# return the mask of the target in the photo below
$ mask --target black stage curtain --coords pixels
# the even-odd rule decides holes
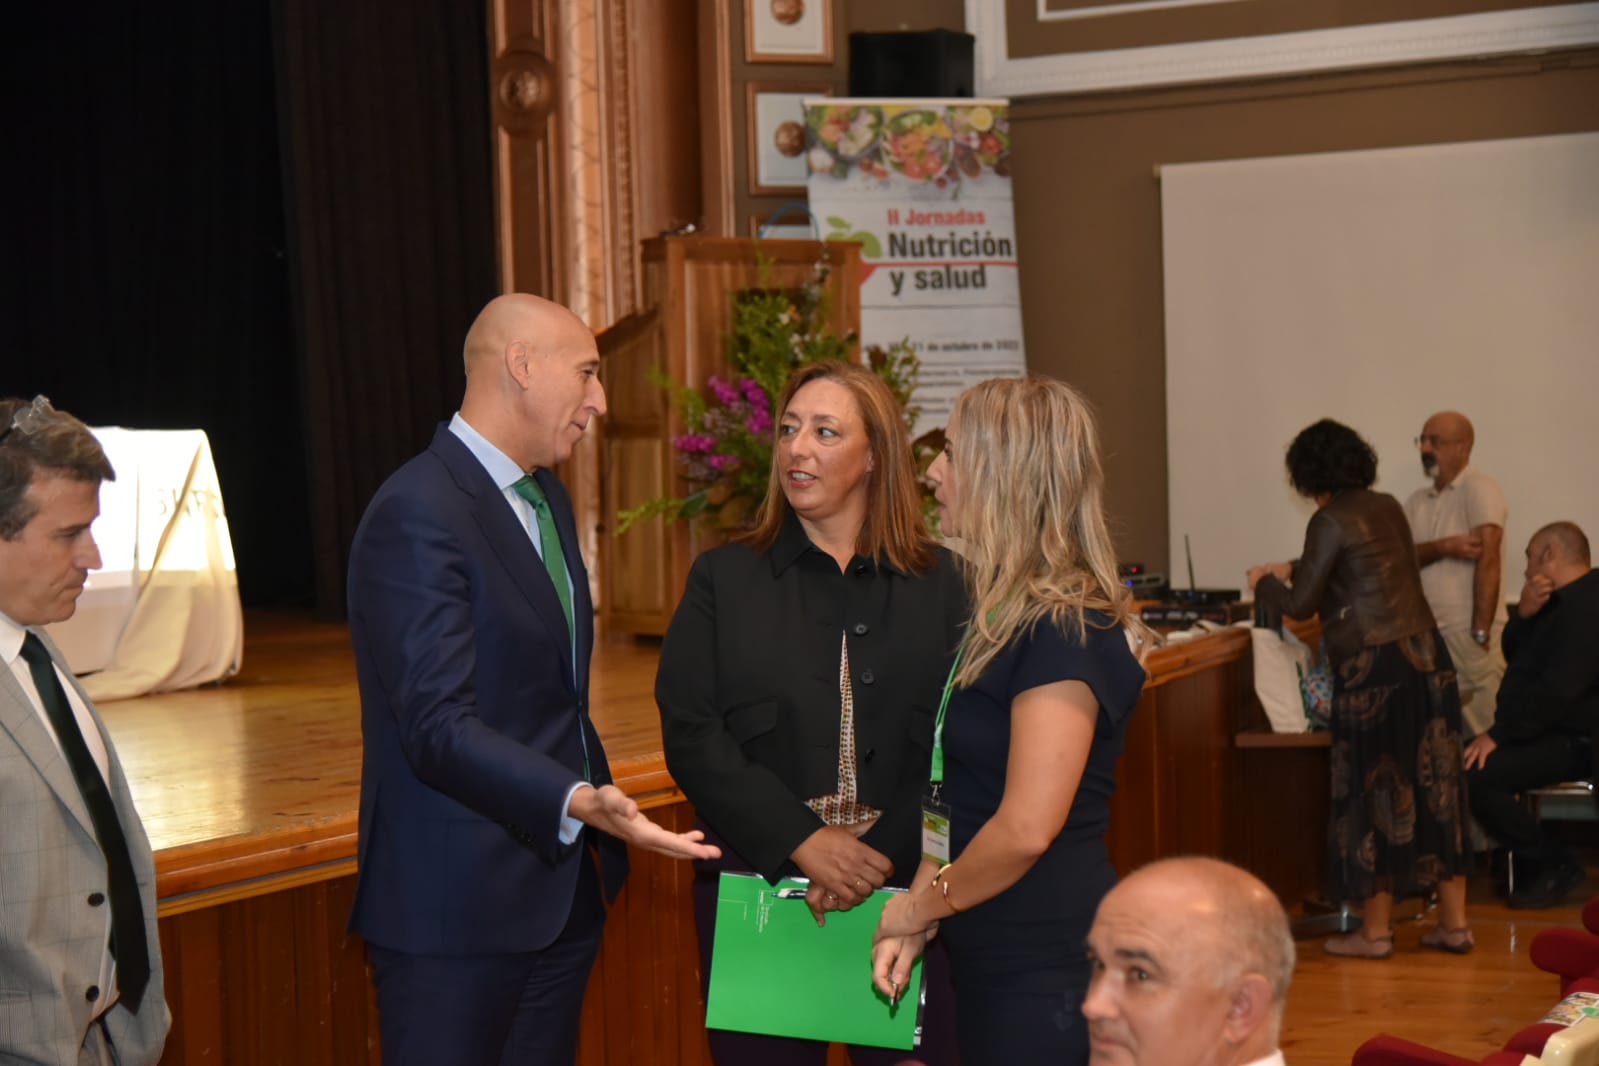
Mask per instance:
[[[0,395],[43,393],[88,422],[146,428],[201,427],[210,434],[224,492],[245,604],[312,604],[328,616],[343,613],[346,552],[358,517],[383,478],[419,449],[460,400],[460,343],[474,313],[496,293],[485,5],[454,0],[186,0],[150,5],[90,2],[31,6],[0,39],[6,84],[7,161],[0,174]]]
[[[461,342],[475,314],[496,292],[485,4],[443,0],[275,0],[294,300],[304,346],[317,600],[322,607],[343,606],[345,565],[356,524],[373,492],[391,472],[426,445],[436,424],[457,408],[463,385]]]
[[[0,304],[0,394],[28,396],[41,392],[91,425],[204,429],[212,440],[246,603],[310,602],[310,545],[299,372],[290,325],[269,14],[265,3],[182,0],[157,5],[92,3],[28,5],[5,32],[7,162],[0,169],[0,255],[5,259]]]

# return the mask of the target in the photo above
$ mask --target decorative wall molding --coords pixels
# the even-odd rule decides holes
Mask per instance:
[[[966,0],[966,27],[976,38],[976,92],[982,96],[1022,97],[1225,80],[1573,48],[1599,43],[1599,3],[1582,3],[1187,44],[1020,58],[1009,57],[1005,0]]]

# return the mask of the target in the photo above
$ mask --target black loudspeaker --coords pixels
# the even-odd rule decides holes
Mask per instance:
[[[912,32],[853,32],[849,38],[849,96],[854,97],[905,97],[922,98],[973,97],[975,36],[967,33],[938,29]]]

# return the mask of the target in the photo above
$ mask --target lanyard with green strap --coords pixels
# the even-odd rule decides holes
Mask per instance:
[[[930,782],[935,788],[942,785],[944,767],[943,758],[942,733],[949,703],[958,670],[964,653],[965,641],[963,640],[956,653],[945,684],[936,716],[931,759]]]

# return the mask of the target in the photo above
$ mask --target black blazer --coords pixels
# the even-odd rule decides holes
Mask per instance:
[[[847,639],[852,673],[859,799],[884,814],[862,840],[891,858],[900,884],[914,873],[920,856],[920,802],[928,777],[934,714],[967,613],[967,599],[951,555],[939,547],[932,570],[917,576],[857,556],[843,573],[834,560],[812,545],[792,516],[772,551],[760,555],[743,543],[719,547],[697,558],[663,646],[656,687],[668,770],[702,817],[742,857],[771,881],[793,872],[788,855],[823,823],[804,800],[836,792],[840,710],[839,669],[843,639]]]

